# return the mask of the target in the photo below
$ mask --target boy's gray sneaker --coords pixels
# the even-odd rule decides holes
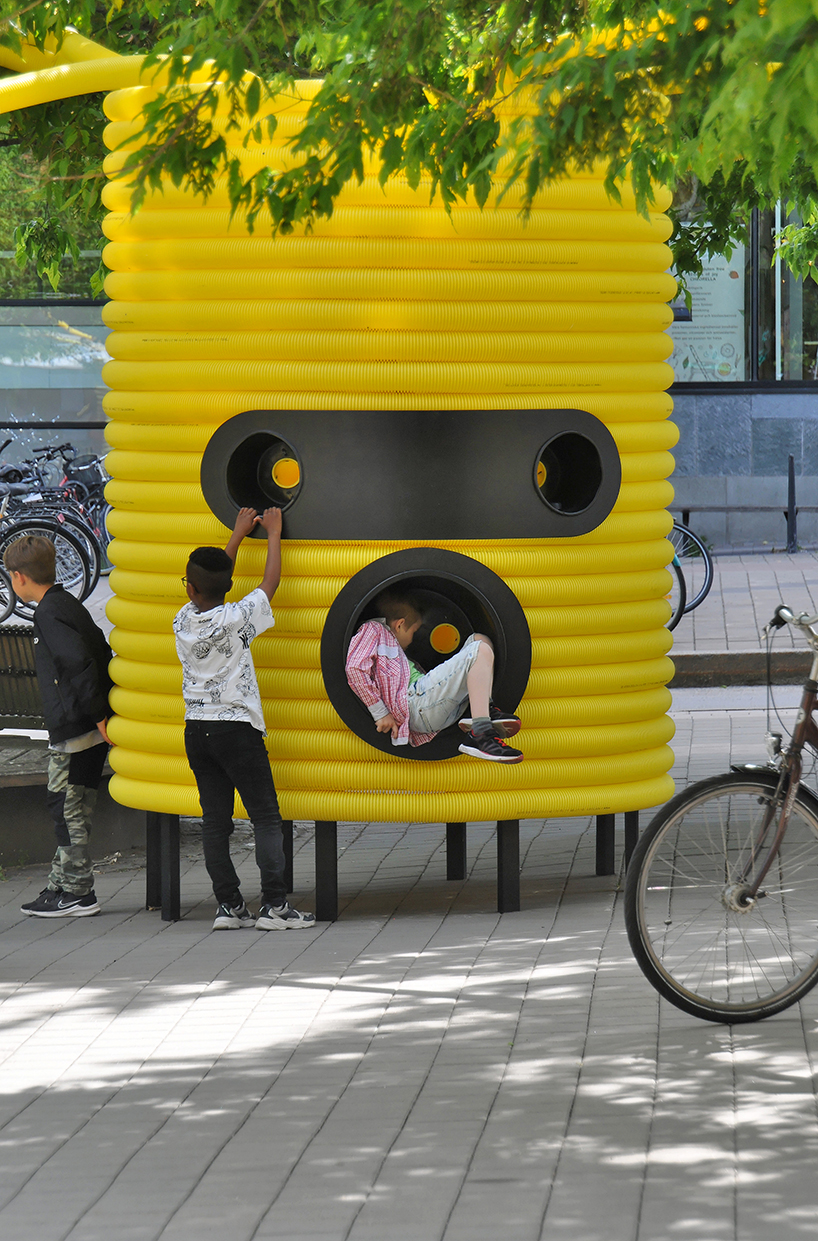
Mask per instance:
[[[21,909],[24,914],[31,916],[54,918],[59,917],[73,917],[92,916],[99,912],[100,907],[94,891],[81,896],[60,890],[52,890],[47,888],[42,891],[35,901],[23,905]]]
[[[255,919],[247,907],[244,901],[236,908],[225,903],[219,903],[212,930],[251,928],[255,928]]]
[[[270,904],[262,905],[255,923],[256,930],[282,930],[312,928],[316,925],[315,914],[297,911],[286,902],[281,906],[275,907]]]

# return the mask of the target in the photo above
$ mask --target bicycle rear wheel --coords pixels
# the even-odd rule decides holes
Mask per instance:
[[[0,625],[4,622],[13,614],[16,603],[16,599],[12,589],[11,582],[9,576],[4,569],[0,568]]]
[[[57,516],[56,520],[62,528],[75,536],[81,543],[85,552],[89,567],[89,582],[87,592],[88,596],[92,593],[98,583],[103,563],[103,552],[99,539],[86,521],[77,516],[62,513]]]
[[[671,590],[667,597],[672,609],[671,616],[665,626],[670,630],[675,629],[684,614],[687,595],[685,578],[677,560],[674,555],[674,561],[666,567],[671,574],[673,579]]]
[[[799,790],[780,849],[755,900],[742,908],[739,885],[767,819],[773,818],[766,840],[772,842],[779,807],[776,798],[778,775],[770,770],[749,773],[730,773],[699,782],[668,802],[641,836],[629,865],[625,891],[625,917],[630,944],[640,968],[657,991],[683,1011],[708,1020],[733,1023],[754,1021],[778,1012],[798,1001],[818,982],[818,800],[804,787]]]
[[[673,545],[676,555],[685,578],[687,589],[687,598],[684,609],[687,614],[700,605],[707,596],[713,583],[713,563],[711,555],[703,541],[688,528],[675,522],[668,537]]]
[[[56,580],[68,591],[82,601],[88,596],[91,577],[89,564],[84,546],[74,535],[56,523],[42,520],[16,523],[0,529],[0,562],[7,547],[25,534],[48,538],[54,543],[56,554]],[[24,619],[31,620],[34,614],[34,606],[17,600],[15,612]]]

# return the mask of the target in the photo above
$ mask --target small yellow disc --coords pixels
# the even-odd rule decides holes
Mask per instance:
[[[272,471],[272,478],[276,485],[285,489],[292,489],[300,483],[300,470],[297,460],[285,457],[275,462]]]
[[[538,487],[542,487],[545,482],[547,475],[546,469],[542,461],[539,461],[537,465],[537,483]]]
[[[441,623],[434,628],[430,635],[430,644],[437,653],[449,655],[454,652],[460,644],[460,633],[454,625],[447,623]]]

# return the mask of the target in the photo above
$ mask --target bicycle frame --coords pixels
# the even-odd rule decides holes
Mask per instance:
[[[802,752],[806,744],[818,754],[818,728],[814,716],[818,691],[818,636],[811,627],[818,617],[808,618],[805,613],[796,618],[786,608],[780,607],[775,611],[780,623],[770,622],[775,628],[789,622],[806,631],[813,654],[810,671],[804,684],[802,697],[791,741],[782,764],[778,788],[742,876],[741,892],[734,898],[744,906],[757,898],[762,884],[778,853],[799,790],[802,770]],[[779,793],[786,785],[786,790],[775,835],[762,866],[751,882],[747,882],[763,848],[772,822]]]

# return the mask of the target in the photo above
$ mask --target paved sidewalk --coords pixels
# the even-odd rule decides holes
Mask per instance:
[[[684,616],[674,632],[674,651],[679,653],[696,652],[755,651],[762,648],[761,631],[772,615],[777,604],[784,602],[796,612],[803,611],[818,613],[818,555],[812,552],[801,552],[791,555],[783,554],[714,555],[714,581],[710,593],[698,608]],[[804,645],[796,630],[784,629],[776,637],[776,649],[799,648]]]
[[[496,915],[494,838],[489,824],[470,826],[468,880],[446,882],[442,825],[340,825],[340,921],[301,934],[211,933],[213,905],[197,842],[186,836],[183,851],[183,921],[169,925],[142,909],[145,878],[137,859],[99,867],[100,917],[64,922],[22,918],[18,906],[44,885],[45,867],[13,872],[0,885],[0,1235],[10,1241],[187,1241],[228,1236],[233,1241],[550,1241],[794,1241],[814,1235],[818,1210],[814,1171],[818,1149],[818,989],[797,1008],[760,1024],[730,1028],[695,1021],[658,999],[634,965],[623,927],[619,878],[594,877],[594,833],[589,819],[523,823],[522,912]],[[722,558],[712,597],[676,631],[680,643],[752,643],[751,627],[780,600],[817,611],[815,556]],[[763,756],[764,692],[751,689],[680,690],[675,696],[677,779],[680,784]],[[296,838],[296,900],[309,908],[313,894],[312,834],[302,825]],[[235,833],[236,860],[252,892],[254,869],[248,833]],[[791,719],[799,691],[785,686],[774,697],[785,719]]]
[[[659,1000],[636,969],[625,938],[618,879],[593,877],[594,847],[590,821],[523,823],[522,912],[496,915],[493,834],[486,824],[469,829],[469,879],[446,882],[442,826],[342,826],[341,919],[307,934],[210,933],[213,907],[198,849],[184,845],[182,922],[167,925],[142,909],[145,875],[138,869],[106,870],[97,879],[104,910],[97,918],[52,922],[21,918],[18,903],[42,887],[44,869],[15,873],[0,886],[0,1234],[7,1241],[185,1241],[228,1236],[233,1241],[529,1241],[792,1241],[814,1235],[816,1222],[818,991],[798,1008],[755,1026],[730,1028],[698,1022]],[[677,775],[681,781],[724,769],[731,757],[761,758],[764,723],[760,691],[732,691],[737,707],[728,715],[719,690],[678,695]],[[303,827],[296,839],[296,896],[309,908],[313,878],[311,833]],[[252,891],[253,862],[245,836],[235,842]],[[777,694],[782,705],[798,695],[789,687]]]

